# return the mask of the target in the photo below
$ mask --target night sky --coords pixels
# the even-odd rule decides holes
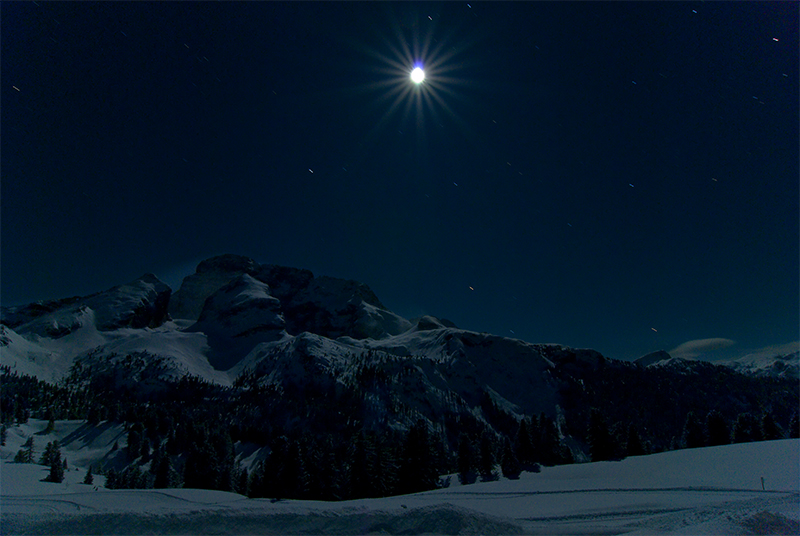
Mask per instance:
[[[92,293],[152,272],[174,287],[204,258],[228,252],[367,283],[388,308],[408,318],[429,314],[450,319],[460,327],[528,340],[593,348],[610,357],[626,359],[708,338],[733,353],[799,340],[798,3],[512,3],[92,3],[2,3],[2,304],[7,305]],[[417,63],[426,69],[427,80],[415,87],[408,75]]]

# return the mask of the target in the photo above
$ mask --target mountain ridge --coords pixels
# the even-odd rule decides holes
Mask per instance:
[[[0,329],[0,363],[4,411],[14,415],[85,415],[87,419],[121,421],[138,430],[131,443],[139,445],[144,427],[158,448],[172,450],[171,462],[183,468],[187,485],[200,479],[214,487],[214,477],[192,474],[209,444],[220,451],[229,472],[234,465],[227,445],[236,444],[242,453],[279,464],[284,455],[329,473],[325,456],[347,461],[357,455],[377,460],[382,449],[409,464],[423,459],[409,451],[422,442],[430,472],[387,468],[398,480],[388,487],[402,493],[438,486],[434,473],[454,472],[457,457],[482,459],[484,478],[493,478],[491,464],[517,450],[525,467],[621,457],[697,444],[707,436],[695,430],[715,420],[740,442],[784,436],[797,425],[797,384],[789,378],[748,374],[707,362],[674,358],[664,351],[644,357],[638,363],[610,359],[595,350],[531,342],[458,328],[451,322],[430,316],[408,321],[385,308],[366,284],[314,274],[307,270],[261,264],[242,256],[223,256],[203,261],[176,293],[179,307],[170,309],[171,288],[150,275],[90,296],[4,309]],[[56,395],[21,398],[13,393],[29,393],[33,382],[29,375],[44,380],[37,389],[62,393],[63,401],[55,404]],[[139,463],[139,446],[123,454],[108,454],[121,469]],[[269,480],[253,476],[257,493],[268,493]],[[187,313],[197,312],[197,318],[170,317],[169,310]],[[336,495],[328,489],[312,496],[330,498]],[[247,463],[267,475],[271,468]],[[421,476],[416,484],[408,480],[409,474]],[[297,489],[288,496],[307,497]],[[387,493],[385,489],[352,493]]]

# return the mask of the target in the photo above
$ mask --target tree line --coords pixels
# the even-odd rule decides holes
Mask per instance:
[[[8,425],[34,418],[46,419],[50,427],[56,419],[83,419],[93,426],[105,421],[123,423],[128,442],[111,448],[105,465],[88,468],[87,477],[104,473],[108,488],[152,488],[191,487],[232,491],[253,497],[331,500],[385,496],[433,489],[449,484],[441,475],[455,474],[462,484],[518,477],[523,471],[538,472],[541,467],[586,460],[609,460],[673,449],[800,436],[790,382],[756,379],[700,365],[694,372],[640,369],[630,364],[608,364],[583,376],[586,381],[571,381],[562,370],[561,414],[518,415],[501,408],[485,390],[474,409],[455,393],[446,393],[437,408],[409,404],[388,390],[395,379],[391,367],[379,367],[367,360],[353,368],[353,383],[347,384],[314,370],[312,360],[299,360],[306,369],[298,384],[264,385],[255,373],[247,371],[229,388],[189,376],[173,380],[147,376],[148,371],[159,371],[159,362],[153,355],[115,356],[106,369],[93,370],[78,364],[58,386],[0,368],[0,433],[4,442]],[[409,385],[418,373],[413,362],[390,363]],[[46,447],[53,482],[59,477],[55,459],[64,464],[57,445]],[[34,463],[33,438],[16,461]],[[678,379],[689,388],[675,390]],[[568,371],[580,378],[576,365]]]

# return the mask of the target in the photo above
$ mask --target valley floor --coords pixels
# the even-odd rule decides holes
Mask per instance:
[[[545,468],[538,474],[524,473],[520,479],[460,486],[454,476],[448,488],[411,495],[340,502],[278,501],[251,499],[232,493],[187,489],[153,490],[104,490],[99,475],[92,486],[81,484],[86,469],[77,469],[80,450],[65,452],[71,468],[63,484],[42,483],[48,469],[43,466],[10,462],[9,449],[4,447],[0,464],[1,534],[796,534],[800,533],[800,440],[793,439],[675,451],[610,462],[592,463]]]

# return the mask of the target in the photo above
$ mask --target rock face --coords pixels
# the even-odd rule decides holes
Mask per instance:
[[[146,274],[127,284],[114,287],[106,291],[88,296],[32,304],[21,307],[4,310],[2,322],[19,333],[28,333],[46,337],[57,338],[67,335],[82,326],[88,310],[94,312],[94,321],[98,330],[109,331],[121,328],[133,328],[158,327],[169,319],[168,309],[171,293],[171,288],[152,274]]]
[[[237,277],[219,289],[206,300],[199,319],[188,331],[199,331],[206,334],[211,351],[209,361],[216,369],[226,370],[235,364],[259,343],[280,340],[285,334],[285,322],[281,312],[280,301],[270,294],[269,286],[245,273]]]
[[[184,279],[179,290],[174,294],[169,304],[169,312],[172,318],[197,320],[200,316],[206,299],[241,274],[254,274],[257,264],[252,259],[242,256],[228,254],[212,258],[201,262],[198,266],[195,273]]]
[[[132,282],[109,290],[103,293],[95,299],[88,300],[87,305],[94,310],[98,329],[103,330],[110,330],[125,327],[133,328],[158,327],[169,319],[168,308],[172,289],[152,274],[146,274]]]
[[[286,332],[293,335],[308,332],[331,338],[346,336],[356,339],[372,338],[377,339],[405,332],[412,326],[407,320],[387,310],[368,286],[359,282],[324,276],[316,277],[308,270],[266,264],[260,265],[250,258],[234,255],[224,255],[201,262],[195,273],[185,278],[169,306],[172,317],[199,320],[196,329],[207,329],[219,305],[219,298],[209,301],[220,290],[235,281],[244,284],[241,276],[248,276],[247,283],[251,287],[258,283],[264,284],[263,293],[278,301],[273,312],[282,317]],[[257,301],[248,301],[242,305],[256,307]]]

